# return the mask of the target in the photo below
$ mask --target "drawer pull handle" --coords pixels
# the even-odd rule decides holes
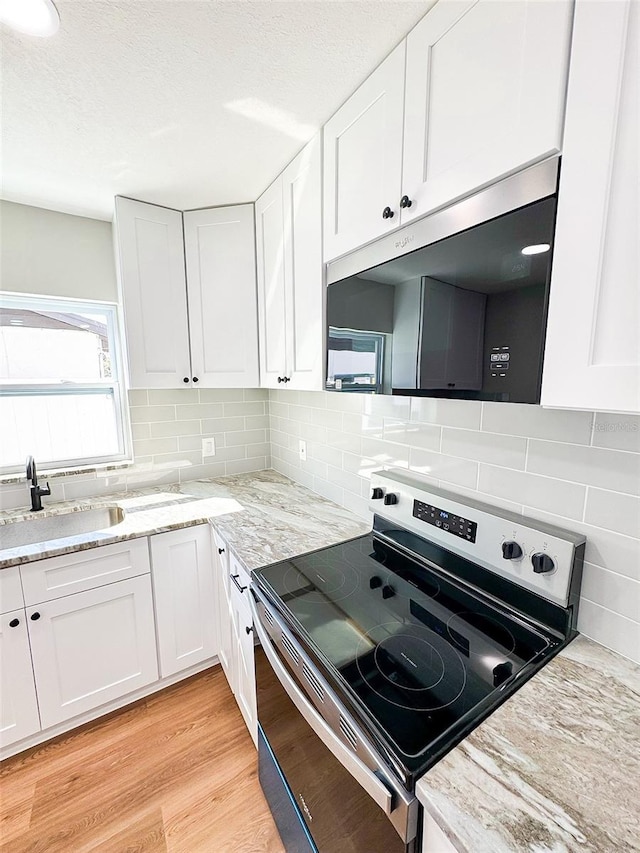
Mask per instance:
[[[224,553],[226,549],[218,547],[218,552],[220,555]]]
[[[20,622],[21,621],[17,618],[13,618],[9,623],[9,627],[14,628],[19,626]]]
[[[41,618],[41,614],[38,612],[33,612],[35,613],[31,614],[30,618],[32,621],[36,621],[40,619]]]
[[[245,586],[243,586],[238,582],[239,574],[233,575],[233,574],[230,576],[235,585],[240,592],[242,593],[248,588]]]
[[[253,633],[253,626],[248,626],[246,627],[245,628],[246,634],[249,635],[252,631]]]

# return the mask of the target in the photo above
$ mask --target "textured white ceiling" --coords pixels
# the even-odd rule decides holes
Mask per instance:
[[[29,38],[2,29],[2,197],[15,201],[108,219],[112,218],[114,194],[122,194],[181,209],[255,200],[301,147],[426,12],[433,0],[295,0],[58,0],[62,28],[50,39]]]

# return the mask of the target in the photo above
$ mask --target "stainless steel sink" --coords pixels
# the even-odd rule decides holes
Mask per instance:
[[[0,526],[0,550],[8,549],[107,529],[123,521],[125,514],[119,506],[106,506],[104,507],[90,508],[60,513],[48,516],[35,516],[10,522]]]

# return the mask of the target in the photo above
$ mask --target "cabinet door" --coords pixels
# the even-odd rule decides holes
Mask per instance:
[[[226,544],[218,535],[214,533],[214,563],[217,580],[218,596],[219,643],[218,656],[231,690],[235,693],[235,659],[237,654],[235,636],[232,623],[228,548]]]
[[[286,373],[286,325],[284,259],[284,221],[282,183],[280,177],[258,200],[255,204],[259,332],[260,370],[260,383],[262,387],[278,387]]]
[[[160,671],[161,677],[166,677],[214,656],[217,652],[217,612],[211,530],[206,524],[152,536],[150,540]]]
[[[402,191],[413,203],[401,211],[403,223],[472,192],[516,170],[560,151],[573,2],[569,0],[501,2],[493,0],[440,0],[407,37],[406,92]]]
[[[567,99],[567,116],[559,195],[541,401],[546,406],[640,413],[640,274],[638,250],[638,205],[639,163],[638,114],[640,69],[639,54],[640,11],[638,2],[577,3]]]
[[[243,593],[235,585],[231,591],[232,622],[236,641],[236,664],[237,668],[235,693],[237,702],[248,729],[257,748],[257,707],[255,673],[252,616],[248,598],[249,592],[248,586]]]
[[[0,616],[0,746],[5,747],[39,731],[40,725],[27,628],[26,612],[21,609]]]
[[[192,371],[200,387],[256,387],[259,383],[257,305],[255,260],[254,211],[252,204],[184,212],[184,229]]]
[[[324,128],[324,257],[329,260],[346,253],[378,237],[400,224],[399,205],[401,184],[405,49],[403,41],[367,79],[327,123]],[[394,217],[383,218],[383,212],[388,206]]]
[[[34,671],[43,729],[49,727],[125,695],[158,679],[153,610],[150,577],[145,575],[27,608],[27,612]]]
[[[324,345],[323,302],[324,292],[322,246],[321,138],[319,133],[285,170],[281,179],[284,205],[284,258],[286,301],[286,343],[287,347],[286,372],[289,382],[286,387],[308,390],[322,390]]]
[[[130,379],[132,388],[170,388],[185,387],[191,380],[182,216],[181,212],[123,198],[116,197],[115,234],[121,296],[124,308]]]

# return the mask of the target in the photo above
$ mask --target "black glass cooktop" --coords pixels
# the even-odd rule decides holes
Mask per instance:
[[[254,571],[255,580],[275,602],[319,660],[325,664],[334,681],[346,687],[349,697],[357,700],[385,734],[406,767],[414,765],[464,729],[468,730],[512,685],[523,668],[545,656],[559,641],[540,633],[504,610],[377,538],[370,535]]]

